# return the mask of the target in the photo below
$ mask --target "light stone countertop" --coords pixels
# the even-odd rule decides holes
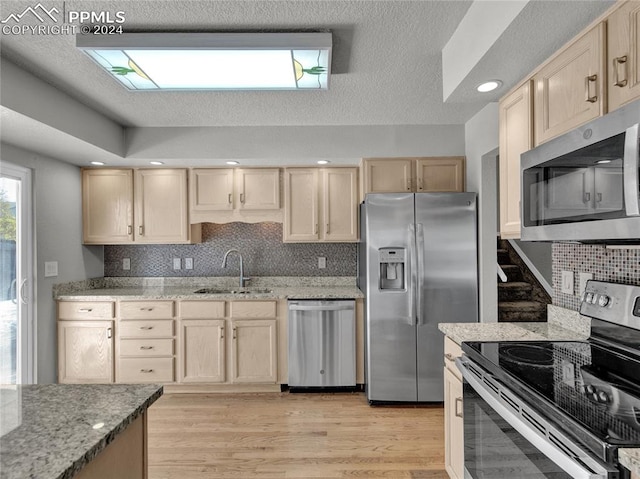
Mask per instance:
[[[363,293],[356,287],[354,278],[308,278],[304,277],[298,278],[254,278],[247,288],[238,288],[237,278],[100,278],[84,282],[70,283],[57,286],[54,291],[54,299],[70,301],[102,301],[123,299],[130,300],[174,300],[197,299],[205,300],[284,299],[347,299],[364,298]],[[194,293],[200,288],[210,288],[249,291],[242,294],[234,293],[210,294]],[[258,289],[268,289],[268,293],[250,292]]]
[[[0,411],[3,425],[0,434],[0,479],[36,478],[41,479],[64,479],[71,478],[94,458],[152,404],[162,395],[163,389],[160,385],[110,384],[51,384],[41,385],[3,386],[0,390]],[[103,427],[93,428],[99,423],[104,423]]]

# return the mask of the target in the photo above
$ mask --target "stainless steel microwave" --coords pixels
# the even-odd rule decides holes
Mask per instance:
[[[522,154],[521,159],[521,239],[526,240],[548,241],[563,240],[583,242],[640,242],[639,177],[639,140],[640,104],[639,100],[593,121]]]

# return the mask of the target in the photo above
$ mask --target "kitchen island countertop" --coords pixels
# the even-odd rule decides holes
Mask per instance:
[[[0,390],[2,429],[0,439],[0,479],[38,478],[43,479],[66,479],[74,476],[103,450],[154,402],[162,395],[163,389],[160,385],[112,384],[50,384],[42,385],[3,386]]]

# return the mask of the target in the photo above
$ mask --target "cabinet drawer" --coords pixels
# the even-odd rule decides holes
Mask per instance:
[[[276,301],[234,301],[229,303],[230,315],[231,318],[276,318]]]
[[[132,383],[155,382],[174,382],[174,358],[122,358],[118,360],[119,367],[118,382]]]
[[[449,337],[445,337],[444,341],[444,359],[445,367],[460,380],[462,380],[462,376],[460,372],[455,364],[454,360],[462,355],[462,351],[460,345],[459,345],[451,339]]]
[[[120,356],[135,356],[139,357],[152,356],[172,356],[174,353],[174,339],[125,339],[120,341],[119,346],[119,352]]]
[[[58,318],[64,320],[79,320],[102,319],[112,319],[114,316],[114,302],[84,302],[60,301],[58,304]]]
[[[174,305],[173,301],[128,301],[120,303],[120,319],[172,319],[174,315]]]
[[[180,317],[183,319],[205,319],[224,318],[225,312],[225,301],[182,301],[180,304]]]
[[[118,322],[119,338],[163,338],[172,337],[174,333],[174,324],[173,320],[155,320],[151,321],[122,321]]]

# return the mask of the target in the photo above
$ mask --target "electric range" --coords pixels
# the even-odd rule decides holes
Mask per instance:
[[[585,341],[495,342],[466,342],[462,344],[463,356],[458,362],[465,379],[465,463],[471,477],[493,477],[482,471],[489,454],[482,456],[488,433],[478,442],[477,427],[481,417],[494,415],[498,418],[491,421],[494,430],[507,431],[506,426],[498,424],[504,418],[515,430],[516,438],[508,441],[532,463],[530,475],[510,475],[510,477],[566,477],[605,478],[628,477],[626,470],[619,466],[617,450],[621,447],[640,447],[640,287],[595,281],[589,281],[581,302],[580,313],[592,319],[591,336]],[[558,463],[567,465],[554,472]],[[541,451],[545,457],[541,459],[534,456]],[[494,431],[488,438],[501,436]]]

